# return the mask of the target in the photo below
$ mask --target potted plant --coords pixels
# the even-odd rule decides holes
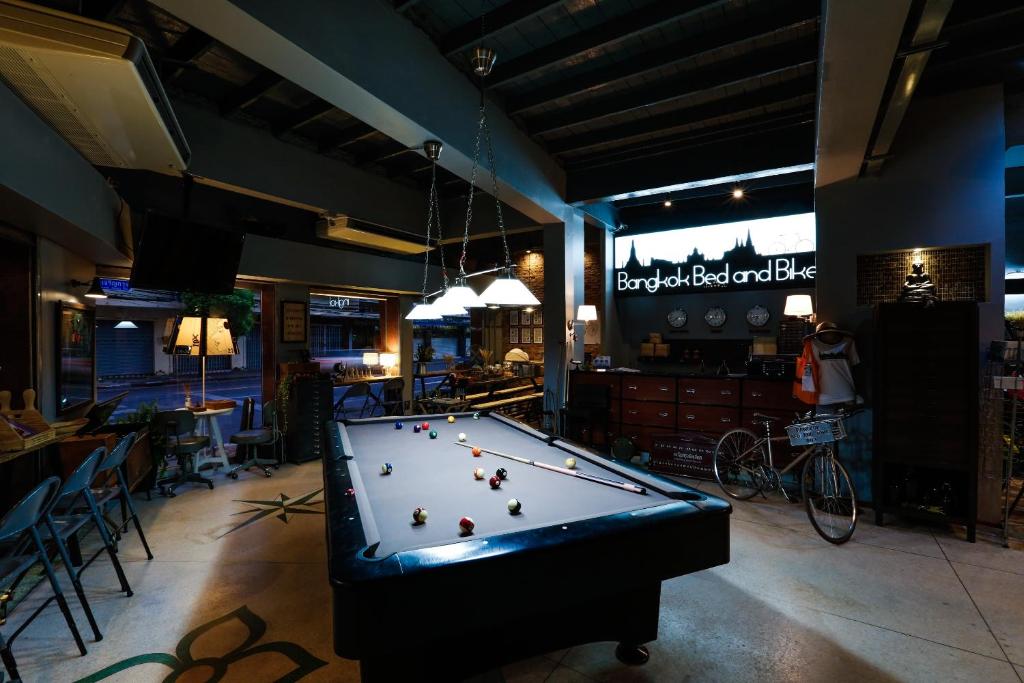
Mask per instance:
[[[428,344],[422,344],[417,347],[416,358],[418,365],[418,374],[426,374],[427,370],[427,364],[434,359],[435,351],[433,347]]]
[[[112,423],[113,431],[121,436],[135,431],[136,439],[125,461],[125,466],[130,488],[148,492],[153,489],[163,464],[164,442],[164,435],[151,431],[149,427],[153,417],[160,411],[157,401],[151,403],[141,402],[135,410],[122,415]]]

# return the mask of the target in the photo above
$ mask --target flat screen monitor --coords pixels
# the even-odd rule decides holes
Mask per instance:
[[[149,289],[210,294],[229,294],[233,291],[244,244],[244,232],[224,229],[151,213],[145,213],[136,247],[130,284],[133,289]]]
[[[117,409],[122,401],[127,397],[129,392],[124,392],[103,401],[94,403],[84,416],[88,421],[82,428],[78,430],[77,434],[82,435],[91,433],[106,425],[113,414]]]

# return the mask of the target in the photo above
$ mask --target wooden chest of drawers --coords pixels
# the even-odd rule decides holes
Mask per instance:
[[[676,380],[671,377],[660,377],[641,376],[637,377],[623,377],[621,387],[622,400],[672,402],[676,402]]]

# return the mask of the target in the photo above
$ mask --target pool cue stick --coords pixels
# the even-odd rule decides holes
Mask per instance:
[[[529,465],[554,472],[602,484],[641,495],[646,495],[646,488],[627,483],[609,479],[566,468],[560,467],[529,459],[488,449],[470,444],[459,442],[452,442],[457,445],[469,448],[478,447],[481,451]]]

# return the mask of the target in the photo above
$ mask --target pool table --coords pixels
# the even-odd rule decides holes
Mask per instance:
[[[450,424],[444,415],[348,420],[331,425],[324,467],[329,579],[333,590],[334,648],[339,656],[360,660],[362,680],[455,680],[533,655],[592,641],[617,641],[616,655],[627,663],[643,663],[648,656],[643,644],[657,638],[661,581],[729,562],[729,504],[720,499],[633,467],[618,463],[499,415],[462,413]],[[576,471],[644,489],[642,494],[525,464],[484,451],[480,457],[456,441],[459,433],[466,433],[466,444],[562,467],[575,457]],[[507,479],[495,490],[488,481],[499,467],[507,470]],[[458,522],[466,515],[476,521],[473,533],[462,533]],[[425,523],[414,523],[412,511],[419,506],[429,511]],[[509,514],[508,500],[514,497],[523,504],[519,514]],[[426,421],[437,437],[413,426]],[[473,475],[478,466],[487,474],[481,481]],[[381,473],[385,463],[392,465],[390,474]]]

